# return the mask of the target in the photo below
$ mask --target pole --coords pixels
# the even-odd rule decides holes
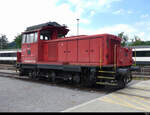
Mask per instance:
[[[79,19],[77,19],[77,35],[79,35]]]

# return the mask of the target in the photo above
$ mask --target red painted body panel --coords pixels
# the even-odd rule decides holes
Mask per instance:
[[[79,40],[78,43],[78,62],[81,63],[89,63],[90,62],[89,58],[90,54],[89,49],[89,39],[81,39],[83,40]]]
[[[67,56],[67,60],[69,63],[76,62],[77,62],[78,52],[77,54],[78,50],[78,46],[77,48],[78,45],[77,40],[71,40],[73,41],[68,41],[67,44],[68,48],[67,49],[68,52]]]
[[[22,57],[21,55],[22,59],[22,62],[25,63],[37,63],[37,58],[38,56],[37,55],[38,51],[37,53],[38,49],[37,51],[38,45],[35,43],[31,43],[33,44],[23,44],[22,47]]]
[[[40,36],[38,33],[38,42],[30,44],[23,44],[22,47],[22,54],[21,59],[22,57],[22,63],[26,63],[35,64],[35,63],[40,64],[53,64],[60,65],[64,64],[69,65],[93,66],[100,66],[100,60],[102,61],[101,65],[103,66],[112,65],[114,64],[114,58],[115,44],[116,46],[116,54],[116,58],[117,66],[128,66],[132,65],[132,51],[127,49],[120,47],[121,39],[113,35],[107,34],[92,35],[86,36],[78,36],[62,38],[49,40],[46,41],[40,40]]]
[[[95,38],[97,39],[91,39],[90,42],[90,51],[89,49],[90,53],[90,56],[89,54],[90,58],[90,63],[94,63],[95,62],[99,63],[100,59],[100,46],[103,46],[100,44],[102,44],[101,41],[102,43],[101,39]],[[101,48],[102,48],[103,47],[101,47]]]
[[[59,42],[58,42],[57,48],[58,46],[58,62],[63,62],[63,63],[67,62],[67,42],[63,41]]]
[[[17,51],[17,63],[20,63],[21,61],[21,52]]]
[[[57,47],[57,42],[52,42],[54,43],[48,43],[48,49],[47,47],[48,53],[48,61],[54,62],[52,61],[57,61],[57,56],[58,58],[57,52],[58,54],[57,50],[58,46]]]

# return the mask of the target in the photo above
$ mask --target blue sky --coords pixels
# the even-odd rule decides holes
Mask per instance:
[[[118,33],[123,32],[131,38],[132,38],[136,35],[140,37],[144,41],[150,40],[150,0],[12,0],[14,1],[6,0],[0,0],[1,7],[0,8],[0,12],[1,16],[0,20],[0,34],[6,34],[11,42],[14,38],[14,37],[22,32],[29,26],[50,21],[56,21],[61,24],[66,24],[70,30],[68,36],[72,35],[76,35],[77,31],[76,30],[77,21],[75,20],[78,18],[80,19],[79,24],[79,34],[84,34],[90,35],[95,34],[108,33],[117,35]]]
[[[60,1],[62,2],[58,2],[58,5],[64,4],[65,3],[69,5],[71,10],[74,12],[78,12],[78,10],[79,8],[82,12],[79,17],[81,20],[85,20],[86,21],[80,23],[81,33],[83,32],[90,34],[90,30],[92,34],[93,33],[109,33],[116,34],[117,36],[118,33],[123,31],[128,35],[132,38],[136,35],[140,37],[142,41],[143,40],[150,40],[150,33],[149,35],[150,27],[150,13],[149,15],[150,7],[150,1],[148,0],[83,0],[77,1],[79,0],[74,0],[77,2],[73,2],[73,0],[64,0]],[[86,28],[86,30],[81,30],[84,28]],[[84,31],[88,30],[87,31],[87,32]]]

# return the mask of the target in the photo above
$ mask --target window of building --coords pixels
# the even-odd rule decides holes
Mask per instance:
[[[133,53],[133,57],[135,57],[136,54],[136,57],[150,57],[150,51],[136,51],[136,52],[135,54],[135,50]]]

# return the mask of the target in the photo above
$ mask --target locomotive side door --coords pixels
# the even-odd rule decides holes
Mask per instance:
[[[52,43],[48,43],[48,61],[56,61],[57,59],[57,42],[50,42]]]
[[[99,43],[101,43],[101,39],[96,38],[94,39],[90,39],[90,63],[99,63],[100,57],[100,48],[101,44]]]
[[[58,42],[58,55],[59,53],[58,57],[58,61],[61,62],[66,63],[67,61],[67,42],[65,41],[60,41],[62,42]]]
[[[83,40],[78,40],[78,61],[81,62],[85,63],[89,63],[90,59],[89,61],[89,39],[81,39]]]
[[[67,41],[68,45],[66,46],[68,46],[67,51],[67,61],[70,62],[77,62],[77,40],[70,40],[72,41]]]

